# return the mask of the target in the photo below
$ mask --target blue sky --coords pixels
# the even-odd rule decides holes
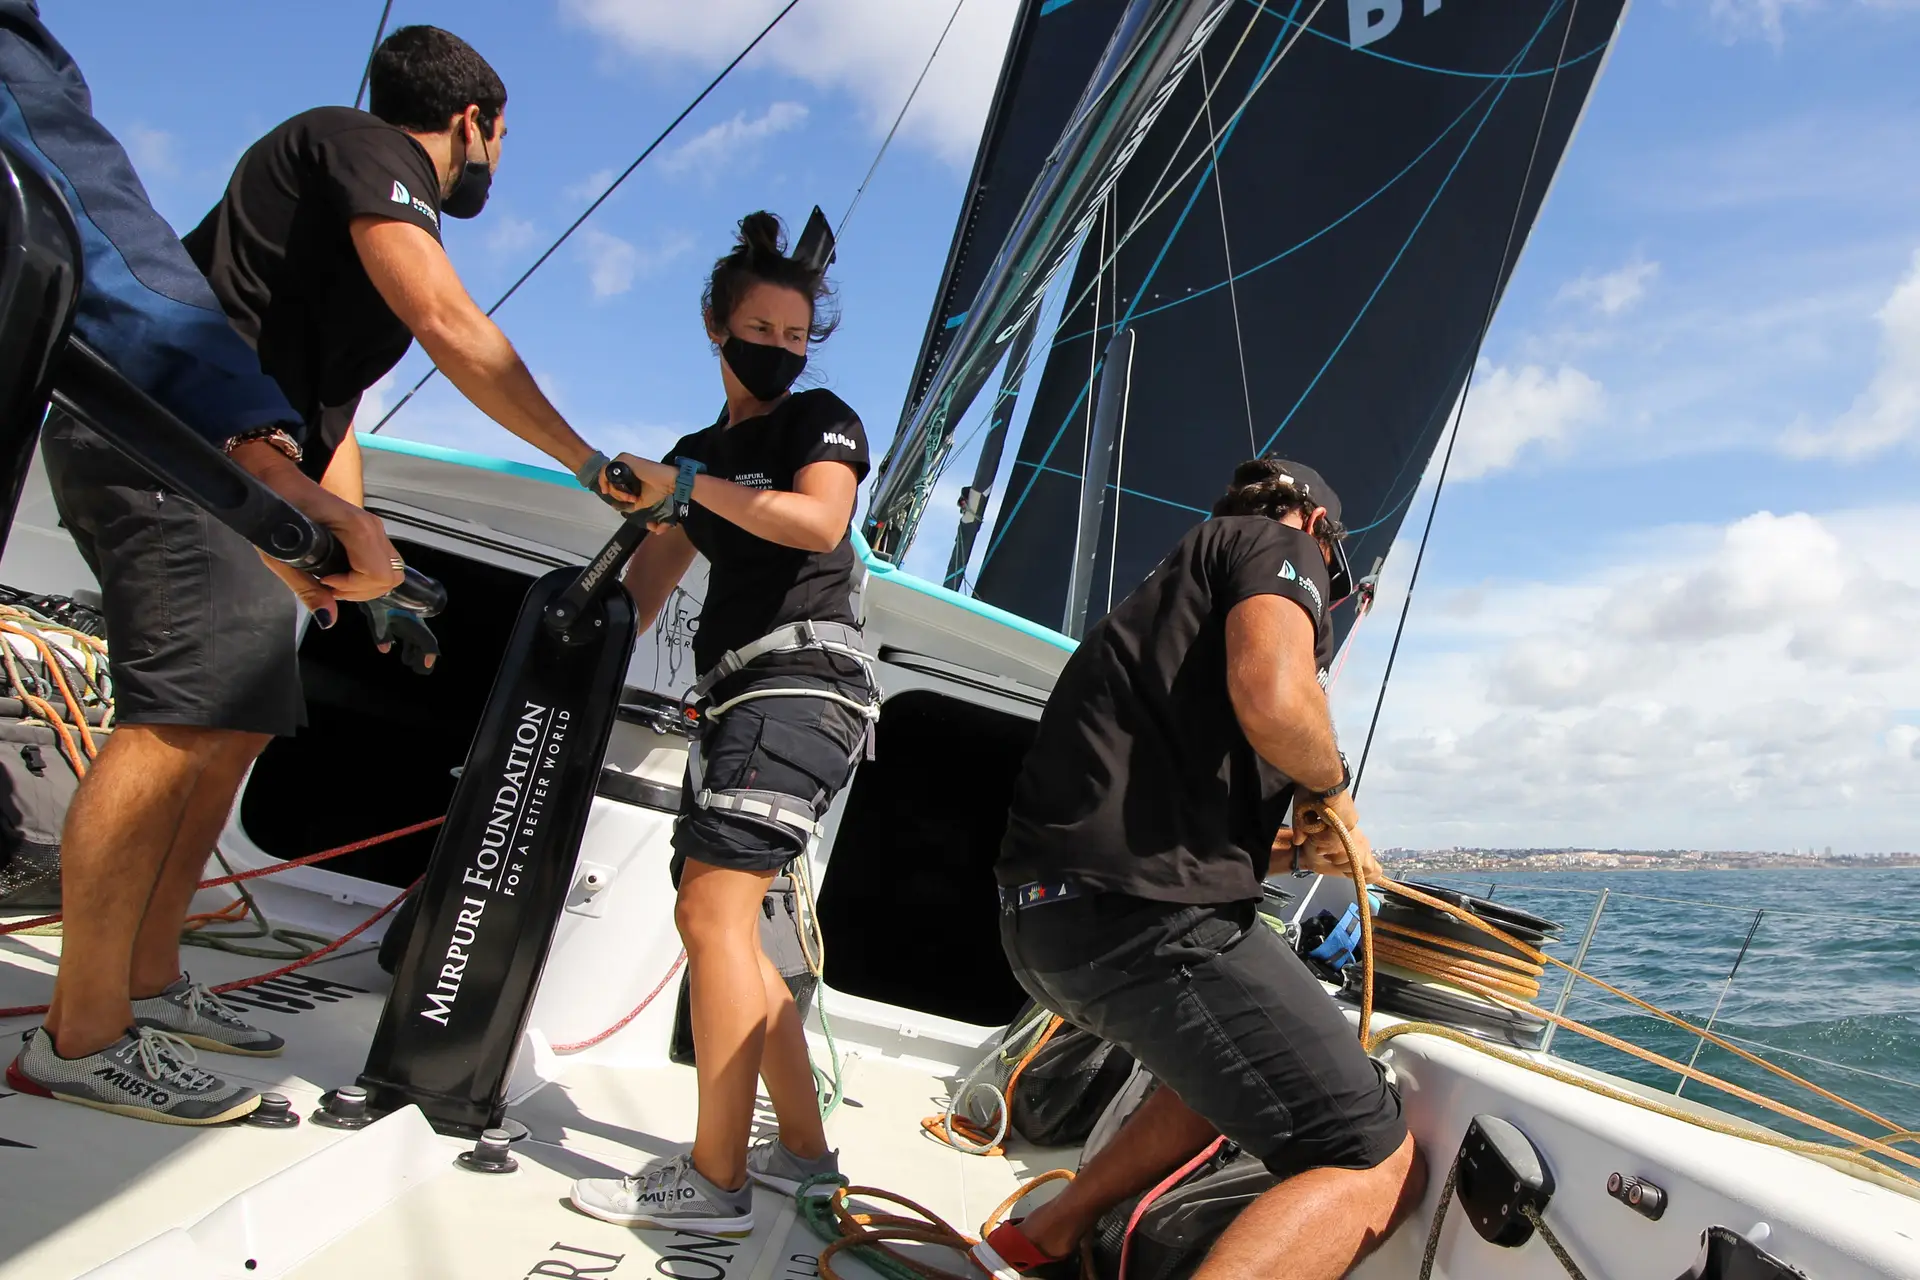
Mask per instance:
[[[1920,849],[1920,661],[1910,640],[1920,626],[1920,232],[1920,5],[1908,0],[1637,0],[1490,334],[1374,752],[1362,810],[1378,843]],[[741,213],[764,205],[798,223],[816,201],[838,218],[952,7],[949,0],[803,0],[799,9],[500,315],[503,325],[576,428],[606,448],[656,449],[712,415],[719,384],[696,317],[700,279]],[[486,215],[448,230],[449,249],[476,296],[488,303],[778,7],[772,0],[531,0],[462,4],[396,0],[394,22],[432,21],[460,32],[493,61],[510,86],[510,147]],[[311,105],[350,100],[380,8],[373,0],[203,0],[169,7],[123,0],[43,0],[44,13],[93,81],[98,113],[128,143],[161,211],[184,231],[212,204],[244,146],[277,121]],[[1010,20],[1012,0],[970,0],[849,230],[836,273],[846,321],[812,367],[864,415],[878,452],[897,416]],[[1362,741],[1412,558],[1406,535],[1334,694],[1344,742]],[[521,458],[533,456],[437,381],[388,428],[397,435]],[[942,561],[951,519],[940,499],[919,548]],[[396,372],[405,387],[426,367],[416,352]],[[1422,493],[1407,526],[1416,537],[1428,503]]]

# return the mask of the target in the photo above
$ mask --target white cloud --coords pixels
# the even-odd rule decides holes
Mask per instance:
[[[745,111],[709,128],[672,152],[662,162],[661,168],[670,173],[681,174],[693,172],[710,175],[736,161],[743,154],[757,150],[758,144],[769,138],[798,127],[806,121],[808,109],[798,102],[774,102],[762,113],[750,119]]]
[[[1716,528],[1681,527],[1628,535],[1607,565],[1565,581],[1483,583],[1476,610],[1415,609],[1363,790],[1365,818],[1377,844],[1616,847],[1913,849],[1911,815],[1920,799],[1920,652],[1909,641],[1920,625],[1920,505],[1823,515],[1761,512]],[[1387,633],[1384,629],[1355,660],[1335,694],[1336,714],[1350,733],[1365,729]]]
[[[1558,300],[1584,302],[1604,315],[1615,316],[1630,308],[1646,295],[1648,287],[1659,274],[1661,264],[1636,258],[1616,270],[1599,275],[1585,274],[1563,286],[1558,295]]]
[[[1785,41],[1787,15],[1809,13],[1820,10],[1853,8],[1883,11],[1909,10],[1916,7],[1913,0],[1840,0],[1837,4],[1829,0],[1707,0],[1708,16],[1716,31],[1729,40],[1751,37],[1763,38],[1778,49]]]
[[[502,214],[492,222],[485,240],[486,248],[497,256],[515,254],[531,247],[536,238],[537,228],[531,221]]]
[[[594,298],[603,299],[629,292],[636,280],[686,252],[692,245],[691,238],[683,234],[672,234],[652,249],[641,249],[618,236],[590,226],[578,232],[578,255],[585,265]]]
[[[389,407],[387,401],[396,380],[396,372],[389,371],[363,392],[355,413],[354,428],[360,431],[369,431],[379,422]]]
[[[594,171],[581,180],[562,189],[562,196],[568,203],[586,203],[598,197],[614,180],[616,173],[612,168],[605,168]]]
[[[748,62],[769,65],[823,89],[850,93],[873,133],[884,132],[898,111],[953,9],[937,0],[812,0],[796,9],[766,39]],[[998,74],[1017,0],[966,0],[903,125],[901,137],[923,143],[949,161],[961,165],[971,159]],[[715,70],[730,60],[779,9],[781,0],[706,0],[695,6],[680,0],[561,0],[564,13],[636,54],[656,61],[689,61]]]
[[[146,178],[175,176],[179,171],[176,137],[168,132],[137,123],[121,132],[121,140],[138,173]]]
[[[1529,364],[1515,370],[1503,365],[1490,368],[1483,365],[1473,379],[1449,471],[1451,478],[1469,480],[1513,465],[1522,451],[1533,445],[1563,444],[1572,431],[1598,417],[1605,401],[1601,383],[1574,367],[1563,365],[1550,375],[1541,366]]]
[[[589,227],[580,232],[581,253],[587,265],[590,284],[595,298],[606,298],[627,292],[632,286],[638,267],[639,254],[633,244],[612,234]]]
[[[1848,411],[1824,426],[1798,424],[1786,433],[1782,445],[1795,456],[1833,456],[1850,460],[1861,459],[1920,437],[1920,251],[1915,252],[1910,268],[1875,317],[1881,327],[1880,365],[1865,389],[1855,399]]]

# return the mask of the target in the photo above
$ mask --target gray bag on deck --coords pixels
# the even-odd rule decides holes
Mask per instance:
[[[52,728],[42,724],[29,724],[6,709],[20,706],[15,699],[0,699],[0,907],[57,908],[60,904],[60,841],[66,813],[79,781]]]

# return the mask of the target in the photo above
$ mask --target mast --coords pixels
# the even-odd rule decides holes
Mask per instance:
[[[1229,0],[1129,0],[1069,123],[1046,162],[927,387],[882,463],[865,532],[876,553],[897,563],[908,549],[961,415],[969,407],[1019,328],[1038,308],[1046,286],[1071,254],[1072,248],[1228,6]]]

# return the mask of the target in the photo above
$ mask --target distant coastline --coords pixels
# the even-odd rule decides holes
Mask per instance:
[[[1920,853],[1899,852],[1850,854],[1750,851],[1518,849],[1465,849],[1423,850],[1396,848],[1375,851],[1384,867],[1394,871],[1449,872],[1690,871],[1766,870],[1795,868],[1833,871],[1920,867]]]

